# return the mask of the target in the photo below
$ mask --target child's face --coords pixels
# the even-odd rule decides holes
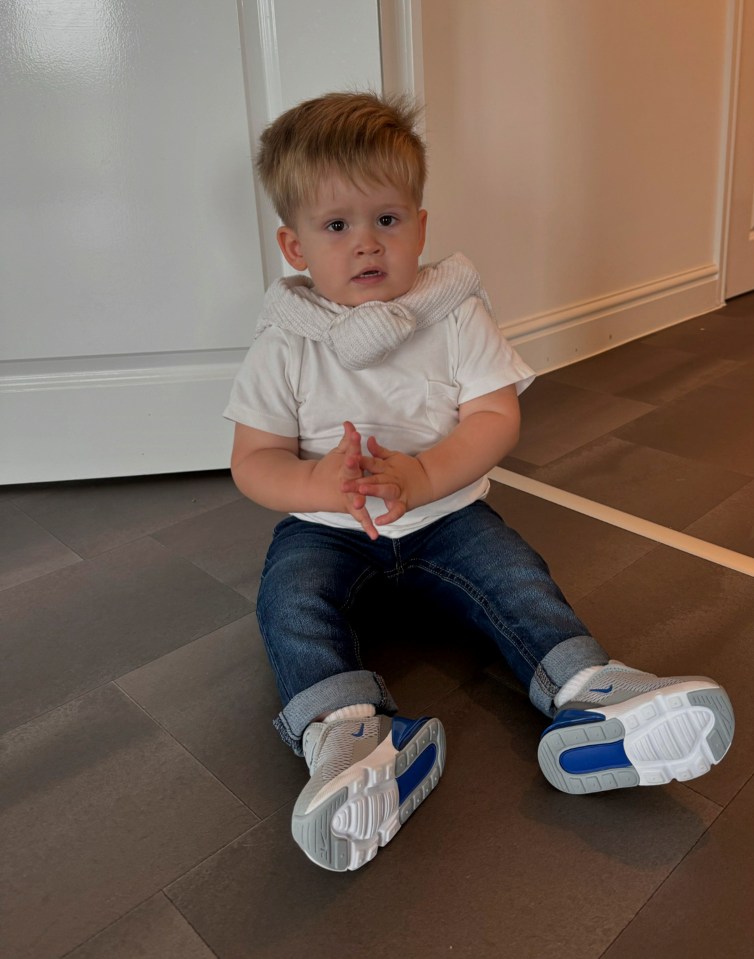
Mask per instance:
[[[316,292],[337,304],[353,307],[369,301],[389,301],[409,291],[417,277],[419,257],[425,242],[426,211],[417,209],[414,201],[403,189],[389,184],[374,184],[362,189],[347,180],[334,176],[325,180],[315,201],[298,209],[295,228],[283,225],[278,231],[278,242],[288,263],[298,271],[309,270]]]

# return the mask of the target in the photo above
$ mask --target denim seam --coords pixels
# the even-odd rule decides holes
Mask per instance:
[[[532,678],[532,683],[537,685],[544,695],[554,702],[554,698],[560,688],[550,677],[540,663],[537,665]]]
[[[393,574],[398,575],[402,574],[405,570],[403,563],[401,548],[400,538],[395,538],[393,541],[393,550],[396,562],[396,565]]]
[[[257,615],[257,621],[266,652],[276,678],[281,687],[281,691],[284,695],[287,702],[293,697],[285,683],[284,683],[282,674],[278,666],[277,656],[274,653],[272,645],[268,642],[264,627]]]
[[[450,573],[441,567],[423,560],[413,560],[408,565],[409,567],[420,568],[435,575],[440,576],[443,580],[459,587],[470,596],[485,613],[490,621],[506,638],[516,649],[521,656],[534,671],[539,663],[530,654],[526,646],[519,638],[507,625],[491,615],[489,604],[484,601],[484,594],[477,590],[464,578],[455,573]]]
[[[269,660],[287,703],[294,695],[284,682],[277,658],[273,650],[273,646],[267,640],[264,628],[257,615],[257,621]],[[366,570],[349,589],[344,603],[340,608],[341,613],[352,608],[358,593],[368,581],[379,573],[375,570]],[[357,663],[363,668],[360,643],[357,634],[349,624],[349,633],[351,637],[355,656]]]
[[[363,572],[351,586],[348,591],[345,601],[340,611],[344,614],[348,610],[352,609],[360,592],[368,582],[378,575],[378,571],[372,569],[368,569]],[[349,629],[349,633],[352,639],[353,648],[356,660],[361,667],[364,668],[361,653],[361,647],[358,634],[353,628],[348,617],[345,617],[348,623]]]

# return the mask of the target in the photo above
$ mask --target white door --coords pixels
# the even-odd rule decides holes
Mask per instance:
[[[380,86],[379,26],[376,0],[342,0],[317,5],[298,0],[93,0],[10,0],[0,5],[0,334],[0,483],[22,483],[227,467],[232,429],[221,417],[232,379],[250,341],[265,286],[281,269],[269,244],[270,211],[253,187],[249,126],[255,136],[271,116],[297,100],[337,87]]]
[[[742,16],[740,55],[733,163],[726,265],[726,275],[724,296],[726,300],[754,289],[754,0],[744,0],[740,11]]]

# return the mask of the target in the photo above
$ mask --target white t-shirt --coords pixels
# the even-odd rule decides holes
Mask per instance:
[[[415,455],[438,443],[458,424],[458,405],[513,383],[520,394],[534,379],[534,372],[508,343],[478,298],[471,296],[445,319],[417,331],[378,365],[355,371],[344,369],[331,349],[323,343],[272,326],[265,329],[252,344],[234,382],[224,416],[233,421],[282,436],[298,437],[301,458],[320,458],[341,442],[343,420],[350,420],[365,439],[372,434],[382,446]],[[455,493],[410,511],[390,525],[379,527],[381,535],[398,538],[486,496],[490,483],[484,476]],[[348,513],[293,513],[303,519],[341,528],[362,528]],[[373,518],[385,512],[383,501],[369,497],[366,506]]]

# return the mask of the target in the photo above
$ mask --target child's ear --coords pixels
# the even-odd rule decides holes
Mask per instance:
[[[293,268],[299,271],[303,271],[307,269],[307,264],[305,259],[302,254],[301,245],[300,241],[295,231],[291,228],[287,226],[280,226],[277,232],[277,241],[285,259]]]

